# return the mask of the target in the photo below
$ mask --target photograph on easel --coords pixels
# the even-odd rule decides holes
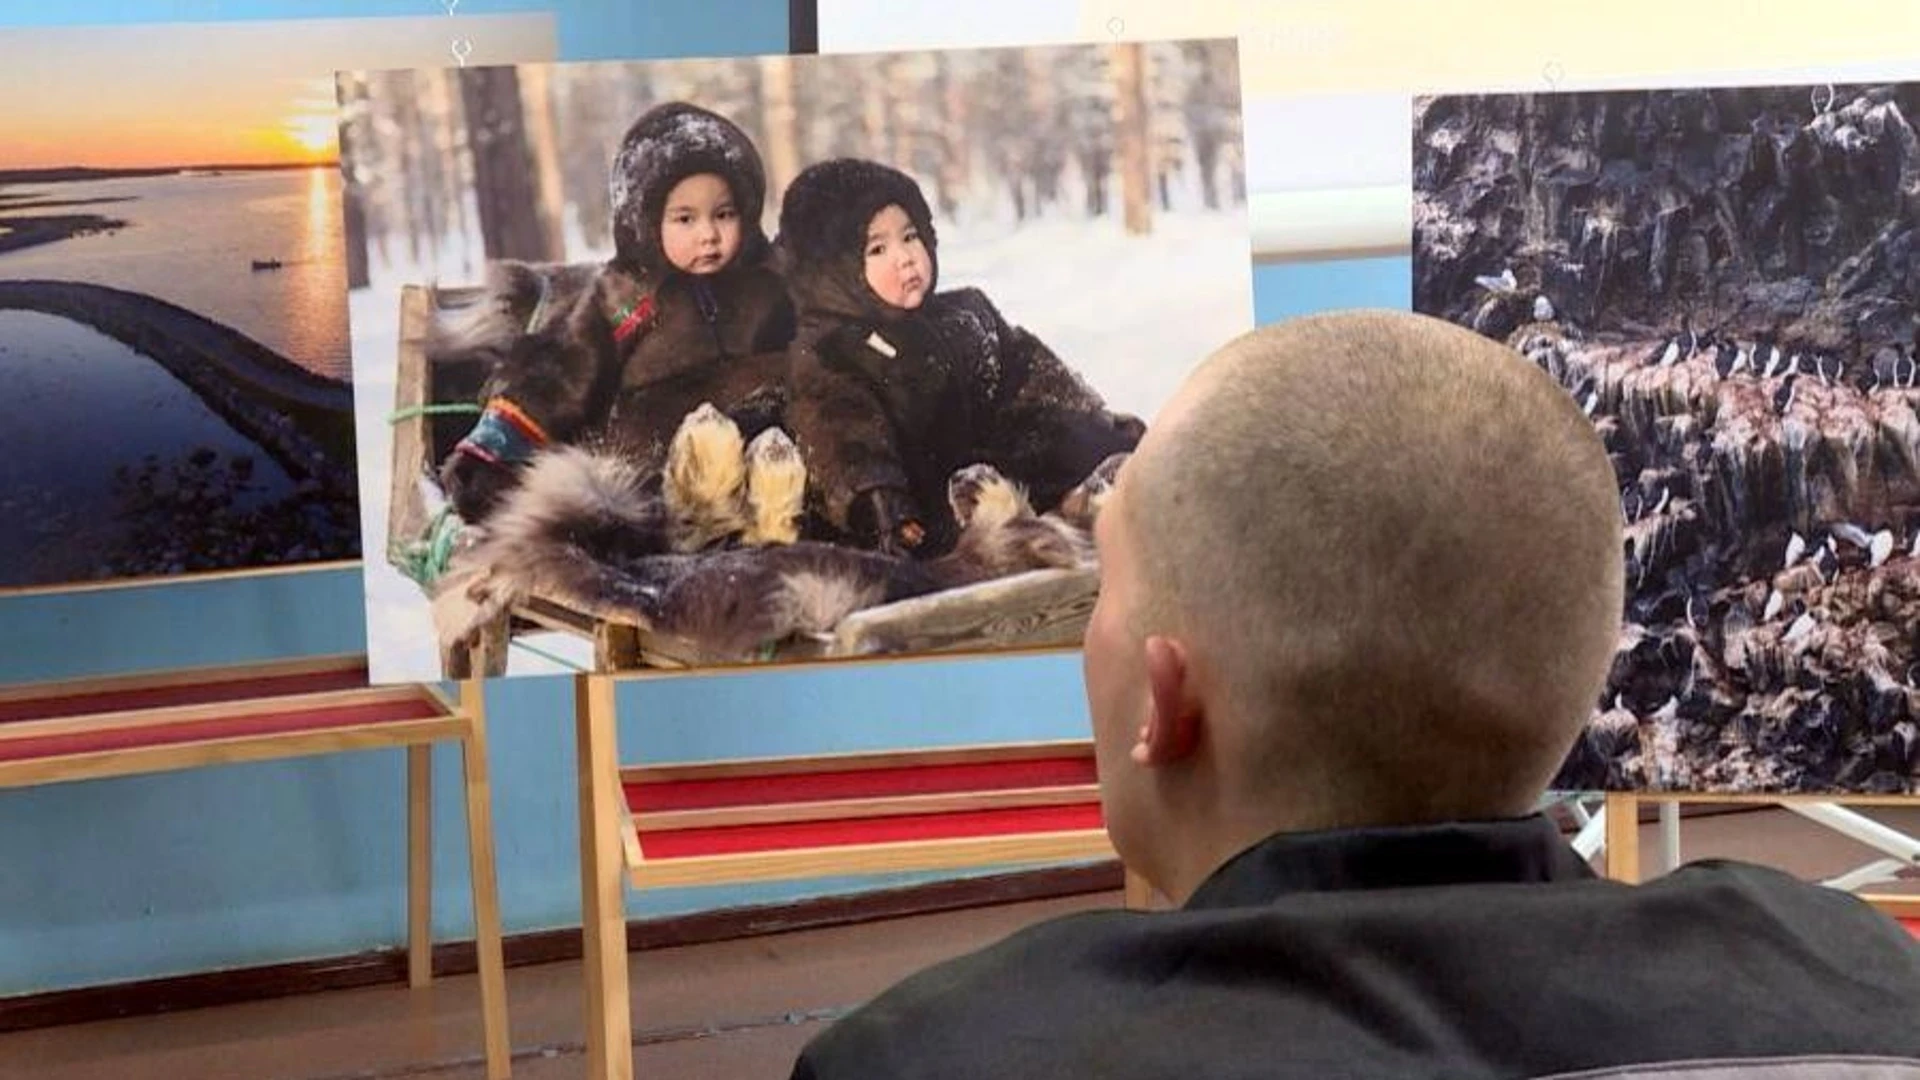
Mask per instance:
[[[346,222],[381,239],[369,290],[353,304],[360,483],[366,512],[368,643],[377,681],[587,670],[608,672],[1075,645],[1093,598],[1092,516],[1119,465],[1189,368],[1254,322],[1235,42],[1227,40],[339,73]]]
[[[445,19],[421,17],[280,22],[17,28],[0,32],[0,365],[7,387],[0,414],[0,590],[40,589],[352,560],[360,555],[346,288],[350,274],[342,243],[334,72],[344,64],[418,63],[448,53]],[[510,38],[529,59],[553,55],[551,16],[491,18],[469,31],[479,41]]]
[[[1553,785],[1566,790],[1756,793],[1914,793],[1920,762],[1920,207],[1920,84],[1800,85],[1420,97],[1415,103],[1413,139],[1414,307],[1512,345],[1561,383],[1602,434],[1620,480],[1628,596],[1617,660],[1589,727]]]

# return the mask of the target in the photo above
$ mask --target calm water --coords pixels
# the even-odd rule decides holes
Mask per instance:
[[[6,190],[60,200],[133,196],[136,201],[34,210],[0,211],[0,216],[93,213],[130,223],[112,235],[82,236],[0,255],[0,279],[46,278],[103,284],[159,297],[244,333],[310,370],[345,381],[351,377],[340,184],[337,168],[192,177],[158,177],[10,186]],[[252,259],[279,259],[283,269],[254,272]]]
[[[0,371],[4,371],[5,393],[0,395],[0,425],[6,452],[0,455],[0,582],[65,580],[89,574],[102,553],[125,539],[130,523],[119,520],[114,475],[118,466],[137,467],[146,454],[172,462],[204,446],[226,457],[251,456],[253,489],[236,506],[284,495],[293,484],[278,464],[206,406],[159,364],[83,324],[34,312],[0,311]]]

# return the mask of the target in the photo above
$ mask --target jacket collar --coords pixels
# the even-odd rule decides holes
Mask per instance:
[[[1542,813],[1520,818],[1412,826],[1364,828],[1277,834],[1237,855],[1214,872],[1189,898],[1185,910],[1264,904],[1285,893],[1415,887],[1478,883],[1538,883],[1593,878],[1597,876],[1562,837],[1557,826]]]

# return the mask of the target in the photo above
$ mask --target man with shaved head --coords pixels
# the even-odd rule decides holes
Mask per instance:
[[[1599,879],[1536,806],[1598,700],[1614,651],[1623,601],[1622,529],[1613,470],[1590,423],[1560,386],[1518,354],[1477,334],[1422,315],[1374,311],[1325,314],[1266,327],[1229,343],[1189,377],[1124,466],[1097,523],[1102,591],[1085,636],[1084,667],[1107,828],[1123,861],[1175,905],[1169,912],[1089,912],[1051,921],[910,978],[818,1036],[797,1062],[794,1078],[1448,1077],[1920,1077],[1920,948],[1891,920],[1856,898],[1753,865],[1703,861],[1641,886]]]

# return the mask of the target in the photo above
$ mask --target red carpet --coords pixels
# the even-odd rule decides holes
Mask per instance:
[[[1094,803],[1085,805],[1023,807],[975,811],[648,832],[641,834],[641,848],[647,857],[668,858],[847,846],[852,845],[1091,830],[1102,827],[1101,807]]]
[[[822,772],[649,782],[627,785],[628,802],[636,812],[659,812],[774,803],[803,803],[833,800],[1046,788],[1097,783],[1095,761],[1089,756],[1064,756],[1043,759],[939,765],[914,765],[835,770]]]
[[[442,713],[432,702],[424,699],[405,699],[389,702],[294,709],[285,712],[209,719],[182,723],[106,727],[0,741],[0,761],[28,760],[75,754],[153,747],[214,739],[272,735],[350,727],[355,725],[431,718]]]
[[[1098,830],[1102,823],[1095,764],[1090,755],[1066,753],[1031,759],[933,764],[902,762],[783,774],[633,782],[624,785],[629,806],[637,814],[739,807],[796,807],[836,800],[866,800],[1000,792],[1012,795],[1015,804],[931,811],[902,804],[894,814],[755,824],[650,828],[639,835],[644,855],[661,859],[879,844]],[[1015,792],[1078,790],[1067,803],[1032,805]]]
[[[348,666],[341,669],[213,682],[84,693],[58,698],[32,698],[0,703],[0,722],[49,719],[99,713],[244,701],[266,697],[361,689],[368,685],[365,666]]]

